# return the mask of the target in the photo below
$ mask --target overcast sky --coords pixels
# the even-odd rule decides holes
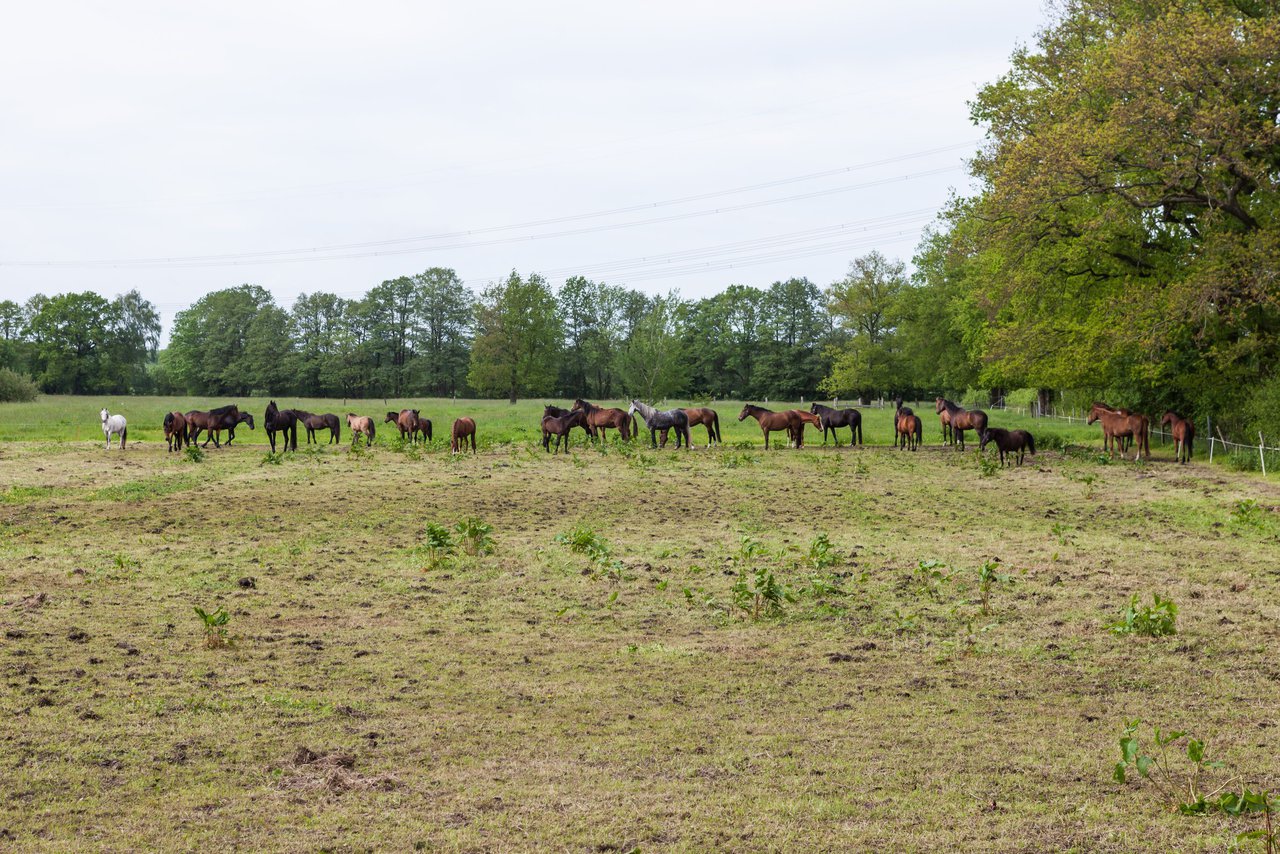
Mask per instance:
[[[907,260],[935,209],[966,182],[963,164],[981,134],[968,120],[967,99],[1004,70],[1015,45],[1029,43],[1045,18],[1041,3],[1024,0],[843,3],[232,3],[23,3],[7,8],[0,51],[0,300],[89,288],[109,296],[135,287],[161,308],[167,331],[174,313],[209,291],[246,282],[264,285],[287,307],[299,293],[323,290],[356,297],[383,280],[437,266],[453,267],[475,290],[511,270],[544,271],[555,284],[575,271],[612,283],[700,298],[733,283],[760,285],[798,275],[824,285],[842,276],[850,259],[874,248]]]

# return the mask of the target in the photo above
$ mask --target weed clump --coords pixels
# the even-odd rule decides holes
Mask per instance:
[[[1120,619],[1107,627],[1112,633],[1120,635],[1136,634],[1141,636],[1160,637],[1176,634],[1177,605],[1171,600],[1163,598],[1158,594],[1153,594],[1153,605],[1139,605],[1138,595],[1134,594]]]

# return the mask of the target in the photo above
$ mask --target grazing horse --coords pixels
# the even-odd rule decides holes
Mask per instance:
[[[686,450],[690,449],[689,418],[684,409],[675,409],[660,411],[638,400],[633,399],[627,413],[632,414],[638,413],[650,429],[652,446],[658,448],[657,431],[663,431],[662,447],[666,446],[667,430],[674,429],[677,449],[681,447],[682,439]]]
[[[180,451],[186,440],[186,420],[184,415],[176,410],[165,415],[163,423],[165,436],[169,451]]]
[[[472,453],[476,455],[476,423],[471,417],[460,417],[454,421],[452,426],[451,453],[458,453],[460,447],[465,454],[467,441],[469,437]]]
[[[984,451],[989,442],[993,442],[998,448],[1001,466],[1004,467],[1006,451],[1016,455],[1016,464],[1021,467],[1027,450],[1032,455],[1036,454],[1033,435],[1025,430],[1009,430],[993,427],[982,431],[979,436],[980,440],[979,451]]]
[[[920,418],[912,413],[910,409],[904,407],[897,410],[895,420],[895,446],[899,445],[899,439],[901,439],[901,449],[918,450],[922,443],[922,423]]]
[[[1130,436],[1135,442],[1135,461],[1145,452],[1145,457],[1150,458],[1149,441],[1149,421],[1145,416],[1132,414],[1112,408],[1099,402],[1093,402],[1086,420],[1089,426],[1101,420],[1104,439],[1104,452],[1108,452],[1114,457],[1118,441]],[[1123,460],[1125,451],[1121,444],[1120,453]]]
[[[297,450],[297,433],[298,415],[292,410],[279,410],[275,401],[271,400],[266,409],[264,417],[264,428],[267,432],[272,453],[276,451],[275,435],[278,431],[283,434],[283,446],[282,451]]]
[[[1180,464],[1184,464],[1190,460],[1193,452],[1193,445],[1195,430],[1193,422],[1187,419],[1182,418],[1169,409],[1163,415],[1161,421],[1161,427],[1169,427],[1175,442],[1176,459]]]
[[[945,412],[947,416],[952,435],[952,443],[958,442],[960,450],[964,450],[965,441],[964,434],[966,430],[973,430],[980,436],[983,431],[987,429],[988,417],[984,410],[966,410],[944,398],[937,397],[935,411],[940,415]]]
[[[625,411],[618,408],[606,408],[598,406],[582,399],[576,399],[571,411],[581,411],[585,413],[587,431],[592,438],[607,439],[607,429],[612,428],[617,429],[623,440],[630,440],[634,434],[634,419]]]
[[[555,454],[559,452],[563,440],[565,453],[569,454],[570,434],[573,427],[581,427],[586,433],[587,427],[585,411],[570,411],[563,415],[548,415],[543,418],[541,424],[544,450],[550,451],[550,440],[553,434],[556,438]]]
[[[803,424],[799,419],[795,410],[778,412],[750,404],[745,404],[738,418],[739,423],[749,416],[756,419],[764,435],[766,451],[770,446],[770,433],[776,431],[785,431],[792,437],[797,427],[802,428]]]
[[[861,414],[857,409],[851,408],[837,409],[813,402],[810,412],[816,414],[820,419],[824,440],[824,445],[827,444],[827,434],[830,430],[835,445],[839,447],[837,428],[848,426],[851,430],[851,438],[850,445],[863,443],[862,432]]]
[[[113,435],[120,435],[120,449],[124,450],[127,436],[127,421],[123,415],[111,415],[105,407],[100,412],[101,424],[105,439],[105,448],[110,449]]]
[[[209,433],[203,446],[207,447],[208,443],[213,437],[212,426],[229,413],[233,413],[233,418],[237,416],[239,411],[235,404],[206,411],[197,410],[189,411],[184,415],[187,425],[187,444],[194,444],[198,442],[200,433],[208,429]]]
[[[328,444],[335,444],[340,443],[340,420],[336,414],[315,414],[294,410],[306,431],[308,445],[314,441],[318,444],[317,430],[328,429],[330,433]]]
[[[358,416],[352,413],[347,413],[346,418],[349,428],[352,432],[352,447],[356,445],[360,437],[365,437],[366,446],[371,445],[375,437],[375,427],[373,418],[366,416]]]
[[[706,426],[708,434],[708,449],[714,444],[722,444],[718,414],[714,409],[703,407],[693,407],[684,410],[688,418],[690,428],[700,425]]]

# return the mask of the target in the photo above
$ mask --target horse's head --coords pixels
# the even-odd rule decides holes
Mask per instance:
[[[383,423],[393,423],[398,420],[399,414],[395,412],[387,412]]]
[[[560,408],[550,404],[544,404],[544,417],[552,417],[556,416]]]
[[[240,423],[247,423],[250,430],[255,430],[255,423],[253,417],[250,413],[241,413],[240,418]]]
[[[1095,404],[1090,410],[1086,422],[1089,426],[1093,424],[1099,419],[1099,407]]]
[[[637,401],[632,400],[629,406],[628,411],[628,415],[635,415],[637,411]]]
[[[580,399],[575,399],[571,408],[572,411],[585,411],[587,408],[587,404],[584,400]]]
[[[992,440],[992,435],[990,429],[986,429],[981,432],[979,436],[980,440],[979,451],[985,450],[986,445]]]
[[[738,417],[738,421],[742,421],[750,415],[750,404],[745,404]]]
[[[100,412],[100,419],[102,423],[106,423],[109,417],[109,413],[107,409],[103,408]]]
[[[819,404],[815,403],[811,404],[810,413],[816,414],[819,410],[818,411]]]
[[[1160,423],[1162,427],[1167,426],[1178,417],[1172,410],[1166,410],[1161,419]]]

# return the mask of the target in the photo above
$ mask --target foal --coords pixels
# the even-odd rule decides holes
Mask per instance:
[[[988,428],[980,433],[980,451],[984,451],[987,444],[992,441],[998,448],[1001,466],[1005,467],[1005,452],[1016,454],[1016,462],[1019,467],[1023,464],[1025,454],[1028,450],[1032,456],[1036,454],[1033,435],[1025,430],[1015,430],[1011,431],[1000,428]]]
[[[1164,413],[1161,420],[1161,427],[1168,426],[1175,441],[1175,447],[1176,459],[1181,465],[1189,461],[1192,455],[1195,430],[1193,422],[1188,419],[1182,418],[1170,410]]]
[[[458,453],[460,445],[465,454],[467,440],[469,437],[472,453],[476,455],[476,423],[471,417],[460,417],[454,421],[452,426],[451,453]]]

